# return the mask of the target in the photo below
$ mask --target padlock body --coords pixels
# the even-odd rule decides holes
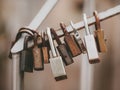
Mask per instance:
[[[83,54],[85,54],[87,51],[85,46],[81,38],[77,38],[73,37],[80,49]]]
[[[64,66],[62,59],[59,55],[58,57],[50,58],[50,62],[52,71],[54,76],[56,80],[57,81],[67,79],[67,77]]]
[[[89,35],[85,36],[85,42],[87,50],[88,58],[90,63],[99,62],[101,60],[99,58],[97,49],[94,37],[93,35]]]
[[[72,56],[74,57],[81,54],[81,52],[78,46],[75,41],[71,36],[72,35],[65,35],[64,40],[67,46],[67,47],[69,50]]]
[[[95,33],[95,38],[97,46],[99,52],[107,52],[107,49],[104,38],[104,34],[103,30],[96,30]]]
[[[45,65],[46,64],[50,63],[49,62],[49,52],[48,47],[42,47],[42,54]]]
[[[24,72],[33,72],[33,54],[31,49],[29,49],[21,51],[20,56],[20,70]]]
[[[42,59],[42,55],[41,48],[39,48],[36,46],[34,46],[33,50],[34,62],[34,70],[44,70],[44,61]]]
[[[62,59],[65,64],[65,65],[69,65],[73,63],[74,62],[71,56],[67,50],[66,46],[64,45],[66,44],[60,44],[62,45],[58,45],[57,48],[59,52],[61,57],[62,57]]]

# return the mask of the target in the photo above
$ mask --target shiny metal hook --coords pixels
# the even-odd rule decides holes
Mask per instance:
[[[80,38],[80,34],[79,33],[75,27],[72,21],[70,21],[70,24],[74,32],[76,38]]]

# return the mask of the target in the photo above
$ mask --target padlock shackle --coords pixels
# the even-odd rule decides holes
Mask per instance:
[[[95,21],[95,26],[96,30],[100,30],[101,29],[100,20],[98,16],[98,15],[97,11],[94,11],[93,14],[95,18],[96,22]]]
[[[28,42],[30,38],[30,36],[25,36],[24,43],[24,50],[28,49],[27,48]]]
[[[72,28],[74,33],[78,32],[76,28],[75,29],[74,24],[71,20],[70,23],[70,24]]]
[[[57,57],[57,55],[53,41],[52,36],[50,30],[49,26],[48,28],[47,26],[47,33],[50,46],[52,53],[53,57]]]
[[[88,25],[87,18],[86,14],[84,12],[83,17],[85,28],[86,34],[89,35],[90,35],[90,30]]]
[[[42,42],[43,40],[42,45],[43,47],[46,46],[45,37],[45,32],[43,32],[43,29],[41,33],[42,33]]]
[[[15,42],[21,37],[22,33],[26,33],[30,35],[31,36],[33,36],[34,32],[31,32],[33,31],[25,28],[21,28],[20,30],[19,28],[19,31],[17,35],[16,36]]]
[[[51,30],[51,32],[56,40],[57,44],[59,45],[63,44],[62,43],[59,38],[57,34],[53,28],[49,29]]]
[[[60,26],[64,34],[65,35],[69,35],[69,33],[66,29],[66,25],[62,22],[61,21]]]

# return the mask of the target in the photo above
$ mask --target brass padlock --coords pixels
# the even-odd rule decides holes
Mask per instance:
[[[27,48],[28,42],[31,38],[31,36],[26,36],[24,42],[24,50],[20,52],[20,70],[24,72],[33,72],[33,57],[32,48]]]
[[[86,48],[79,33],[75,27],[74,26],[73,21],[72,23],[72,20],[70,24],[73,29],[74,35],[74,39],[78,45],[83,54],[87,53],[86,52]]]
[[[64,66],[62,59],[62,57],[57,54],[55,48],[52,38],[50,30],[50,28],[47,28],[47,33],[49,41],[52,54],[52,57],[48,60],[50,60],[50,63],[53,75],[54,75],[56,81],[63,80],[63,79],[67,79],[67,77]]]
[[[43,40],[42,45],[42,52],[44,63],[47,64],[49,63],[49,59],[50,55],[49,57],[49,51],[48,46],[46,42],[46,37],[44,36],[46,36],[45,32],[42,32],[42,40],[43,38],[42,42]]]
[[[53,28],[51,28],[51,32],[54,36],[54,38],[55,38],[58,45],[57,48],[65,64],[65,65],[69,65],[73,63],[74,62],[72,58],[67,49],[65,44],[61,42],[57,34]]]
[[[42,53],[41,48],[38,47],[38,43],[37,42],[39,38],[40,40],[40,34],[39,36],[36,32],[34,35],[34,46],[32,52],[33,50],[34,63],[34,70],[39,71],[40,70],[44,70],[44,62],[42,58]]]
[[[67,46],[67,47],[69,50],[72,56],[74,57],[81,54],[82,53],[78,46],[76,42],[72,37],[67,31],[66,29],[66,25],[62,23],[60,23],[60,26],[63,31],[63,32],[65,36],[64,35],[64,40]],[[74,37],[74,36],[73,35],[73,37]]]
[[[100,59],[99,58],[97,49],[94,36],[91,34],[90,33],[89,27],[88,26],[86,14],[83,14],[84,21],[86,34],[85,38],[85,42],[87,50],[88,60],[89,58],[89,63],[91,63],[91,64],[100,62]]]
[[[95,38],[97,46],[99,52],[107,52],[107,49],[104,38],[104,31],[101,29],[99,17],[98,16],[97,11],[93,11],[95,12],[93,13],[95,17],[96,22],[95,25],[96,30],[95,31]]]

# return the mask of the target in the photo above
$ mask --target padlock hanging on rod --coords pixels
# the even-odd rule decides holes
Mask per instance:
[[[33,72],[33,57],[32,48],[27,48],[28,42],[31,38],[31,36],[25,36],[24,45],[24,50],[20,52],[20,71],[25,72]]]
[[[73,29],[74,37],[74,39],[78,45],[83,54],[87,53],[86,52],[86,48],[79,33],[75,27],[74,26],[73,22],[71,20],[70,24]]]
[[[27,48],[28,44],[28,42],[32,39],[33,33],[33,32],[29,30],[25,30],[24,28],[21,28],[16,36],[16,38],[14,42],[15,42],[20,38],[23,33],[29,34],[27,35],[29,36],[25,36],[24,45],[24,50],[20,52],[20,71],[25,72],[33,72],[33,59],[32,48]]]
[[[39,41],[41,37],[39,37],[41,36],[37,34],[39,33],[35,33],[34,36],[34,46],[32,52],[33,50],[34,63],[34,70],[39,71],[40,70],[44,70],[44,62],[42,58],[42,54],[41,47],[38,47],[38,46],[37,42],[39,38]]]
[[[67,75],[65,71],[64,65],[62,59],[62,57],[57,54],[55,48],[52,38],[49,26],[47,29],[47,33],[48,37],[51,50],[52,54],[52,58],[51,56],[50,59],[49,59],[52,71],[52,72],[54,76],[56,81],[67,79]]]
[[[60,23],[60,26],[64,34],[64,40],[66,44],[68,49],[73,57],[80,55],[82,53],[77,44],[75,40],[74,41],[74,36],[69,34],[66,29],[66,25],[64,23]]]
[[[88,59],[90,64],[92,64],[100,62],[100,61],[97,49],[94,36],[91,34],[90,33],[89,26],[88,28],[87,18],[86,14],[83,14],[84,23],[85,27],[86,35],[84,38],[85,40],[85,44],[87,49],[87,53]]]
[[[96,21],[95,26],[96,30],[94,31],[95,33],[95,38],[97,46],[98,51],[101,52],[107,52],[107,49],[104,38],[104,33],[103,29],[101,29],[100,21],[98,16],[97,11],[94,11],[93,13]]]
[[[49,29],[51,30],[51,32],[55,39],[58,45],[57,48],[60,54],[60,55],[62,58],[65,64],[65,65],[69,65],[73,63],[74,62],[71,55],[70,54],[67,49],[66,45],[60,41],[60,40],[57,34],[53,28]]]
[[[46,36],[45,38],[46,33],[42,31],[42,42],[43,40],[42,45],[42,52],[44,63],[44,64],[48,64],[49,63],[49,59],[50,55],[49,57],[49,51],[48,46],[46,41],[45,43],[46,38]]]

